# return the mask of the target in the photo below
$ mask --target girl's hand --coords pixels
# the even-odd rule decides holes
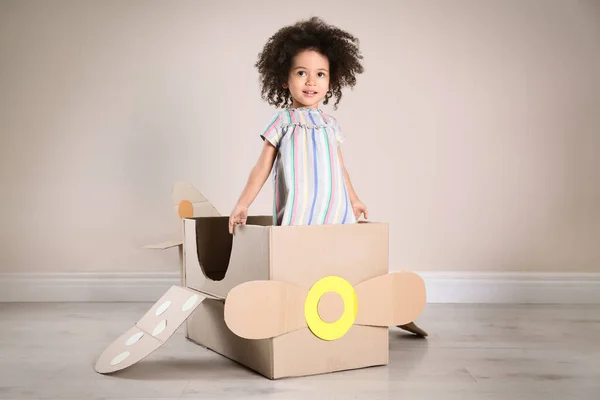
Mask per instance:
[[[355,216],[356,220],[358,220],[361,214],[364,214],[364,218],[368,220],[368,211],[366,205],[359,200],[355,200],[352,204],[353,211]]]
[[[232,211],[229,220],[229,234],[233,234],[235,224],[236,225],[242,225],[246,224],[248,215],[248,207],[238,204],[237,203]]]

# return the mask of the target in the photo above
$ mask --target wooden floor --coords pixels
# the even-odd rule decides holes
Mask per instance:
[[[228,399],[437,399],[444,400],[527,399],[600,400],[600,307],[580,306],[496,306],[430,305],[418,322],[432,334],[428,339],[417,339],[394,328],[390,330],[390,365],[311,377],[270,381],[230,361],[186,340],[181,329],[164,346],[132,368],[112,376],[103,376],[94,372],[93,367],[96,358],[106,346],[133,324],[149,308],[150,304],[125,303],[55,304],[0,304],[0,398],[23,399],[172,399],[177,398]]]

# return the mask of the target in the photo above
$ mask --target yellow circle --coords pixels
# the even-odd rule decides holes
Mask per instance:
[[[305,317],[308,327],[314,335],[321,339],[330,341],[338,339],[346,334],[346,333],[354,323],[357,313],[357,298],[356,293],[353,287],[349,282],[342,278],[337,276],[328,276],[320,280],[313,285],[309,291],[305,303]],[[318,313],[318,305],[321,298],[326,292],[336,292],[341,296],[344,304],[344,310],[342,315],[337,321],[329,323],[322,320]]]

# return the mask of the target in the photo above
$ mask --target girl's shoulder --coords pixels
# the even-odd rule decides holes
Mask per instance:
[[[310,128],[313,127],[317,128],[328,127],[339,129],[338,122],[336,118],[320,109],[306,108],[287,108],[285,109],[278,109],[272,116],[269,125],[274,124],[281,128],[293,126],[298,126]]]
[[[286,109],[280,109],[276,110],[262,132],[261,137],[270,141],[274,146],[278,147],[280,139],[290,132],[294,132],[296,127],[307,129],[316,129],[321,130],[336,138],[339,143],[343,143],[345,139],[336,118],[319,109],[297,108],[290,108]]]

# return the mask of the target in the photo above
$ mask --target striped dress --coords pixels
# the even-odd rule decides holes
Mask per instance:
[[[325,114],[322,110],[306,108],[278,110],[260,135],[263,140],[267,140],[279,150],[273,167],[274,201],[273,224],[277,226],[342,224],[356,223],[338,154],[338,146],[344,141],[344,137],[335,118]]]

